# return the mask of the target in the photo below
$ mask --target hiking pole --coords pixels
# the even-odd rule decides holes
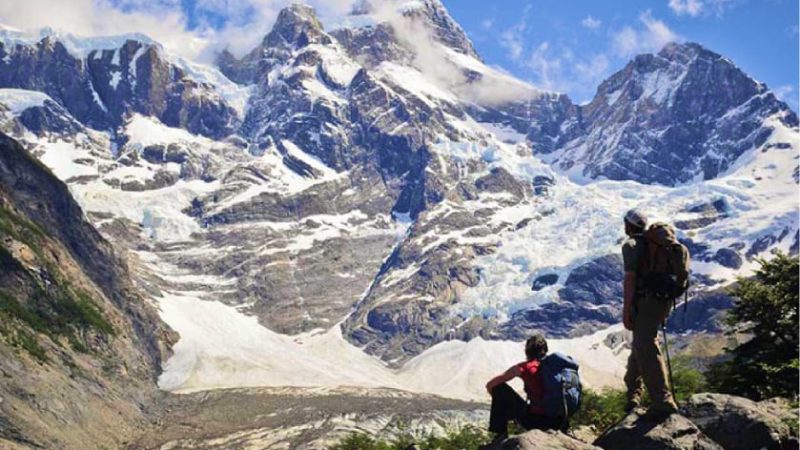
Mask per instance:
[[[673,401],[677,402],[677,397],[676,397],[674,389],[673,374],[669,352],[668,342],[667,338],[666,325],[665,321],[662,325],[662,335],[663,333],[665,351],[668,370],[669,383],[671,394],[672,392]]]

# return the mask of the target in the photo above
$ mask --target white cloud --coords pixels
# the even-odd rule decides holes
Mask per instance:
[[[524,23],[520,23],[504,31],[500,36],[500,43],[508,52],[509,58],[514,61],[519,61],[524,50],[523,36],[522,34],[525,28]]]
[[[703,4],[701,0],[669,0],[668,7],[679,16],[684,15],[688,15],[694,17],[698,16],[702,12],[703,8]]]
[[[581,25],[586,28],[591,29],[597,29],[603,23],[599,20],[594,18],[590,15],[585,18],[581,21]]]
[[[481,27],[482,29],[487,31],[492,29],[494,22],[492,19],[485,19],[481,21]]]
[[[196,55],[204,44],[200,34],[186,31],[186,18],[175,3],[156,0],[147,0],[127,1],[120,7],[106,0],[26,0],[22,2],[0,2],[0,22],[21,29],[35,29],[48,26],[61,31],[86,36],[94,36],[141,32],[160,42],[169,49],[178,50],[187,55]]]
[[[574,100],[581,102],[591,99],[596,87],[608,74],[610,63],[608,55],[602,53],[586,56],[577,54],[567,47],[555,48],[551,42],[546,41],[539,44],[524,60],[524,67],[530,71],[533,84],[537,87],[545,90],[570,94]]]
[[[669,0],[668,6],[676,15],[681,16],[686,15],[692,17],[715,15],[722,16],[727,9],[734,6],[743,0]]]
[[[629,57],[639,53],[655,52],[659,50],[668,43],[682,40],[682,37],[671,30],[664,22],[653,17],[651,12],[647,10],[638,17],[641,25],[637,30],[629,26],[622,29],[613,36],[613,47],[616,54],[621,57]]]
[[[785,102],[790,103],[795,103],[797,100],[796,95],[793,95],[795,91],[794,86],[790,85],[784,85],[776,88],[772,89],[772,91],[777,98]]]
[[[393,27],[400,42],[414,52],[414,66],[424,74],[427,79],[438,86],[456,93],[462,98],[481,104],[499,104],[537,95],[530,86],[504,73],[484,73],[485,76],[479,79],[472,79],[464,72],[463,67],[451,62],[452,52],[438,41],[433,31],[421,21],[413,20],[398,12],[397,3],[402,0],[382,2],[372,14],[379,22],[387,22]]]
[[[228,47],[236,53],[241,54],[253,48],[269,30],[279,10],[294,0],[196,0],[193,13],[199,18],[199,25],[189,30],[188,22],[181,0],[17,0],[11,1],[0,1],[0,23],[16,28],[26,30],[51,27],[57,30],[83,36],[114,35],[137,32],[145,34],[162,44],[167,50],[192,59],[208,59],[215,50]],[[332,16],[349,11],[355,0],[308,0],[307,3],[316,8],[321,16]],[[218,30],[204,19],[212,15],[226,17],[225,26]]]
[[[593,55],[588,61],[580,61],[575,64],[574,68],[579,80],[593,86],[597,85],[606,75],[610,65],[608,57],[603,54]]]
[[[558,88],[561,71],[561,58],[556,56],[549,56],[550,43],[546,41],[538,45],[531,53],[526,62],[527,67],[534,73],[538,87],[548,90],[559,90]]]
[[[502,32],[499,39],[499,44],[508,51],[508,57],[515,62],[520,62],[520,61],[525,49],[524,40],[524,34],[527,28],[527,19],[531,9],[531,4],[528,4],[523,10],[520,21],[511,27]]]

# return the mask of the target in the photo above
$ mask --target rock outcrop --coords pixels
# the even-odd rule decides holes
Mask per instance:
[[[598,447],[584,442],[560,432],[554,431],[550,431],[532,430],[518,436],[511,437],[502,443],[501,450],[597,450]]]
[[[723,448],[707,436],[693,423],[689,419],[678,414],[673,414],[663,421],[659,422],[649,420],[636,413],[630,413],[622,421],[607,431],[596,440],[594,444],[605,450],[625,450],[629,449],[644,450],[722,450]]]
[[[586,429],[567,434],[555,431],[532,430],[509,438],[496,444],[497,450],[588,450],[592,449],[619,450],[786,450],[797,448],[797,436],[793,435],[789,423],[797,419],[796,410],[792,410],[786,402],[779,399],[757,402],[745,398],[715,393],[701,393],[692,396],[682,410],[682,414],[674,414],[662,421],[654,421],[643,415],[643,408],[628,415],[596,439]]]
[[[722,394],[703,393],[694,395],[690,398],[685,406],[685,415],[707,435],[727,450],[751,450],[755,449],[776,450],[787,449],[797,445],[797,437],[792,435],[791,429],[788,423],[797,420],[797,416],[773,402],[756,402],[745,398]]]

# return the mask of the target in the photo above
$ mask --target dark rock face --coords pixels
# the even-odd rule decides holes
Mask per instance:
[[[562,300],[572,303],[580,303],[584,302],[597,305],[606,304],[612,301],[617,301],[622,298],[622,284],[623,276],[622,257],[618,254],[612,254],[591,261],[573,270],[565,282],[564,288],[559,291],[559,295]]]
[[[546,274],[538,277],[533,281],[532,288],[533,291],[537,291],[541,290],[546,287],[554,284],[558,282],[559,276],[556,274]]]
[[[685,212],[697,214],[697,217],[687,220],[678,220],[674,223],[676,228],[683,230],[690,230],[703,228],[722,219],[729,217],[727,213],[730,209],[730,206],[725,199],[718,199],[712,202],[703,203],[687,208]]]
[[[504,169],[500,168],[493,168],[488,175],[478,178],[475,182],[475,187],[480,191],[495,193],[500,193],[507,192],[519,199],[525,198],[525,186]]]
[[[346,50],[350,56],[362,59],[367,67],[375,67],[385,61],[395,61],[408,64],[414,60],[414,55],[411,50],[401,45],[394,29],[388,24],[381,23],[374,27],[352,29],[346,28],[332,31],[332,35]]]
[[[538,93],[530,98],[519,101],[501,105],[485,105],[479,108],[468,108],[470,115],[483,122],[501,123],[510,127],[525,135],[535,153],[544,154],[552,153],[568,142],[578,137],[581,132],[578,119],[581,115],[580,109],[565,94],[545,93]]]
[[[670,333],[703,332],[719,333],[723,331],[723,317],[725,312],[733,306],[733,299],[723,291],[714,291],[710,292],[700,291],[692,296],[688,304],[684,305],[682,298],[677,300],[676,307],[669,317],[667,323],[667,328]]]
[[[47,100],[42,107],[32,107],[25,110],[19,115],[19,121],[28,130],[40,136],[48,133],[56,135],[69,136],[78,133],[82,127],[66,110],[57,103]]]
[[[618,323],[622,304],[621,299],[617,299],[615,304],[602,305],[598,306],[585,303],[576,304],[565,301],[548,303],[536,309],[523,310],[513,314],[508,322],[499,328],[499,334],[505,338],[515,340],[524,340],[534,331],[542,332],[547,336],[562,338],[581,336],[605,328],[610,325]]]
[[[0,65],[0,86],[45,92],[81,123],[93,128],[104,130],[119,126],[127,114],[136,113],[156,117],[168,126],[184,128],[194,133],[214,138],[221,138],[233,132],[239,119],[236,112],[208,86],[193,80],[179,67],[167,60],[157,45],[130,40],[117,49],[91,51],[84,61],[69,53],[62,43],[53,37],[46,37],[33,46],[17,45],[13,48],[7,48],[0,42],[0,54],[9,59],[9,63]],[[44,117],[29,117],[25,120],[40,129]]]
[[[555,184],[555,180],[549,177],[543,176],[536,176],[533,181],[534,194],[540,196],[549,194],[552,188]]]
[[[719,249],[714,255],[713,260],[725,267],[733,269],[738,269],[743,265],[743,260],[739,254],[733,249],[727,248]]]
[[[703,393],[693,395],[685,406],[685,415],[707,435],[727,450],[744,450],[757,449],[780,450],[788,448],[792,440],[791,431],[786,420],[796,421],[796,415],[789,410],[764,402],[758,403],[745,398],[721,394]]]
[[[723,450],[722,446],[713,441],[688,419],[675,413],[661,423],[649,421],[635,413],[631,413],[619,423],[607,431],[594,442],[595,445],[606,450],[621,450],[626,449],[649,450]]]

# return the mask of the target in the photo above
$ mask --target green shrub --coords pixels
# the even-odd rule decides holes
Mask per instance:
[[[741,279],[732,293],[735,299],[733,308],[728,313],[727,321],[734,331],[751,335],[749,340],[727,351],[723,361],[711,366],[707,374],[710,387],[719,392],[739,395],[757,400],[778,396],[795,399],[798,395],[800,360],[800,347],[798,343],[798,312],[800,301],[800,264],[798,258],[778,253],[772,261],[758,260],[761,266],[753,278]]]
[[[605,389],[600,391],[596,391],[589,389],[584,389],[580,408],[572,417],[570,421],[570,426],[575,427],[584,425],[589,426],[593,426],[600,431],[608,428],[622,419],[624,415],[624,409],[626,402],[626,396],[624,390],[614,389]]]
[[[44,363],[49,361],[45,351],[40,345],[35,335],[21,329],[17,329],[11,340],[11,345],[21,348],[26,351],[32,356],[40,362]]]
[[[385,441],[377,441],[368,435],[361,433],[353,433],[345,438],[330,449],[333,450],[392,450],[395,448]]]
[[[685,401],[693,395],[707,390],[707,383],[703,373],[691,365],[691,358],[684,356],[679,356],[672,359],[673,379],[676,400],[679,404]]]
[[[489,440],[489,434],[484,431],[473,426],[464,426],[459,429],[449,431],[442,435],[430,434],[424,437],[416,438],[411,433],[403,433],[392,439],[376,439],[367,434],[361,433],[352,433],[330,449],[333,450],[404,450],[415,443],[421,450],[474,450]]]
[[[101,311],[86,294],[79,292],[75,295],[70,288],[63,286],[50,293],[40,288],[32,295],[27,304],[23,305],[13,296],[0,289],[0,324],[7,325],[0,328],[0,334],[4,335],[12,345],[24,349],[41,361],[47,361],[43,357],[44,351],[34,336],[20,328],[26,326],[32,331],[46,335],[58,344],[63,336],[74,350],[87,354],[90,350],[80,338],[80,331],[92,329],[102,334],[114,336],[116,333],[113,327],[103,316]]]

